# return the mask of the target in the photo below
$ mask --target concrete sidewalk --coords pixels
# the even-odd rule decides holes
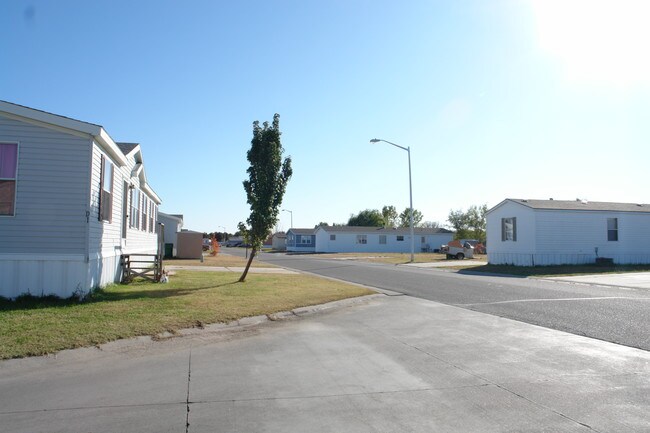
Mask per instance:
[[[650,289],[650,272],[635,272],[633,273],[628,273],[588,275],[552,277],[546,277],[544,279],[575,283],[599,285],[622,287]]]
[[[220,326],[194,331],[184,337],[155,342],[145,338],[113,343],[97,348],[66,351],[55,357],[0,362],[0,431],[15,432],[279,432],[650,432],[650,356],[648,352],[415,298],[377,295],[335,304],[339,307],[315,314],[311,308],[300,309],[279,319],[243,326]]]

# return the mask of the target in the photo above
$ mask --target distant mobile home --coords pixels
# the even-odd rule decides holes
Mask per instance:
[[[68,296],[119,281],[121,277],[120,259],[122,254],[152,254],[157,252],[157,213],[161,200],[147,182],[141,147],[136,143],[116,143],[101,126],[6,102],[0,102],[0,296],[14,298],[21,294]]]
[[[594,263],[597,258],[608,258],[619,264],[635,264],[650,263],[650,204],[599,202],[590,202],[586,200],[541,200],[507,199],[487,211],[487,245],[488,263],[493,264],[506,264],[526,266]]]
[[[315,230],[313,229],[290,228],[286,234],[286,250],[290,252],[315,252]]]
[[[181,231],[184,223],[182,214],[167,214],[162,212],[158,212],[159,221],[164,225],[163,235],[164,233],[164,254],[165,258],[169,258],[176,257],[178,253],[178,244],[177,233]]]
[[[353,226],[319,226],[315,231],[316,252],[390,252],[405,253],[411,251],[410,228],[357,227]],[[426,228],[414,228],[415,242],[415,252],[423,252],[436,250],[453,239],[454,232],[441,228],[430,229]]]

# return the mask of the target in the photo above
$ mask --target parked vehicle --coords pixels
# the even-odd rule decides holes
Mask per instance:
[[[466,241],[462,244],[460,240],[455,240],[446,245],[442,245],[440,252],[447,255],[446,256],[447,259],[456,259],[461,260],[465,258],[474,258],[474,248],[470,242]]]
[[[474,253],[477,254],[486,254],[486,249],[485,245],[478,240],[476,239],[461,239],[460,241],[464,246],[465,242],[468,242],[474,249]]]

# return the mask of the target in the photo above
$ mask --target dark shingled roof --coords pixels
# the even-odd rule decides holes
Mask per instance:
[[[350,233],[367,233],[390,234],[410,234],[410,227],[394,228],[358,226],[320,226],[325,230],[329,232]],[[450,234],[454,232],[443,228],[424,228],[414,227],[414,234],[420,235],[441,234]]]
[[[288,230],[297,235],[314,235],[315,233],[315,229],[304,229],[296,228],[292,228]]]
[[[128,143],[118,142],[116,143],[120,150],[126,155],[128,155],[133,149],[139,145],[139,143]]]
[[[623,203],[605,202],[592,202],[585,200],[547,200],[525,199],[507,199],[512,201],[534,209],[547,210],[572,210],[595,211],[608,211],[631,212],[650,212],[650,204]]]

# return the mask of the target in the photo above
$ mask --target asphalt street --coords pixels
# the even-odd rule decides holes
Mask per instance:
[[[272,253],[261,253],[258,260],[287,268],[365,285],[511,319],[650,351],[650,290],[643,288],[627,288],[570,283],[543,279],[466,274],[433,268],[425,269],[348,260],[339,260],[308,255],[295,255]],[[225,254],[245,255],[245,249],[234,248],[225,250]]]

